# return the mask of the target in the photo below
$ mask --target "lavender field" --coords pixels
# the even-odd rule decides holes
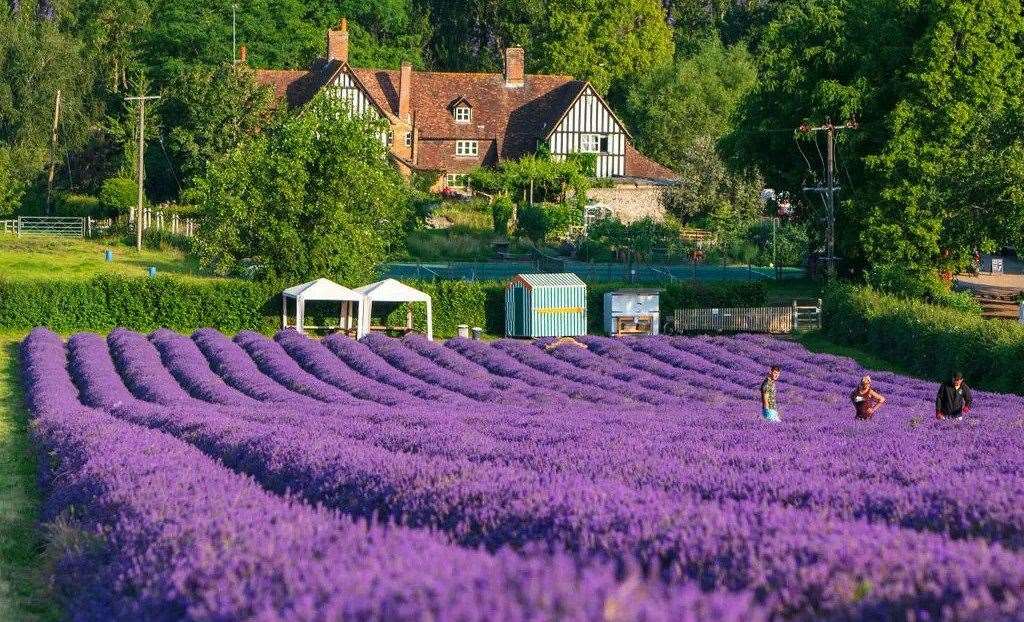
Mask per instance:
[[[847,396],[864,371],[851,360],[810,353],[797,344],[759,336],[630,339],[584,338],[587,349],[564,346],[547,353],[544,342],[450,340],[442,345],[419,337],[311,340],[294,332],[228,337],[207,328],[187,337],[171,332],[58,335],[37,328],[22,343],[22,365],[41,468],[45,515],[60,543],[55,582],[74,620],[666,620],[1024,620],[1024,397],[977,392],[969,421],[934,420],[935,385],[885,372],[872,375],[888,402],[872,421],[856,421]],[[782,364],[780,425],[761,421],[757,387],[770,363]]]

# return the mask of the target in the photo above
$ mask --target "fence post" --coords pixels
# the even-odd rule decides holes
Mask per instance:
[[[17,222],[17,236],[20,237],[22,232],[22,217],[18,215]]]
[[[795,331],[798,326],[798,316],[797,301],[793,299],[792,306],[792,323]]]
[[[91,216],[85,217],[85,237],[87,238],[91,237],[92,225],[92,220]]]

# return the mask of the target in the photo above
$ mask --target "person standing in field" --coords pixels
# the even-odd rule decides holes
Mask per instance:
[[[779,422],[781,419],[778,411],[776,382],[781,374],[781,367],[777,365],[772,365],[766,377],[760,386],[763,420],[771,422]]]
[[[936,419],[950,418],[954,420],[961,420],[963,415],[970,412],[972,404],[972,396],[970,388],[964,380],[962,373],[954,373],[951,380],[943,383],[939,388],[936,400]]]
[[[871,377],[866,375],[862,377],[859,385],[851,394],[851,399],[855,407],[856,413],[856,418],[860,420],[870,420],[881,406],[885,403],[885,398],[871,387]]]

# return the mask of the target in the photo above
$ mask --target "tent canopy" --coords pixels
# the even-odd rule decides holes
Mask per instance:
[[[406,303],[421,302],[426,304],[427,338],[432,340],[432,306],[431,297],[427,294],[391,278],[380,281],[355,289],[368,303],[360,306],[360,334],[367,334],[370,329],[373,302],[390,303]],[[410,308],[408,319],[408,329],[412,329],[412,312]]]
[[[356,289],[355,291],[364,296],[368,300],[375,302],[431,302],[430,296],[397,280],[389,278]]]
[[[362,294],[338,284],[324,277],[285,289],[282,293],[282,328],[288,328],[288,298],[295,299],[295,322],[294,326],[299,332],[303,332],[307,328],[329,328],[329,327],[305,326],[305,302],[310,301],[318,301],[341,302],[341,309],[339,315],[339,329],[348,332],[355,331],[357,338],[364,336],[357,315],[363,313],[367,300]],[[353,308],[353,303],[358,303],[358,314]]]
[[[328,301],[352,301],[361,302],[364,298],[362,294],[325,278],[318,279],[288,288],[283,291],[283,295],[290,298],[307,300]]]

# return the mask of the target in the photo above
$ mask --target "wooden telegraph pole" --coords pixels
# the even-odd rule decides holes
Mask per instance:
[[[826,246],[827,254],[826,260],[829,279],[833,279],[836,275],[835,238],[835,193],[842,188],[835,185],[834,173],[835,155],[835,137],[838,131],[846,129],[855,130],[859,127],[857,121],[853,120],[841,125],[836,125],[828,119],[824,125],[815,127],[805,124],[799,128],[799,132],[806,133],[824,131],[827,136],[827,153],[825,165],[825,185],[807,188],[803,191],[822,193],[827,212]]]
[[[126,97],[126,101],[139,101],[137,172],[138,187],[137,204],[135,213],[136,227],[136,247],[138,251],[142,251],[143,226],[144,184],[144,153],[145,101],[160,99],[160,96],[142,96]]]
[[[55,175],[56,154],[58,137],[58,131],[61,108],[61,89],[56,91],[53,120],[51,139],[50,158],[46,202],[46,211],[47,215],[52,214],[52,191]]]

